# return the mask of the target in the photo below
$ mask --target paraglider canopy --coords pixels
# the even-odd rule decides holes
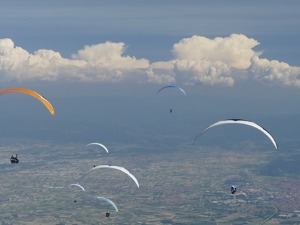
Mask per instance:
[[[181,92],[179,93],[181,93],[185,96],[186,96],[186,92],[180,87],[175,85],[169,85],[165,86],[161,88],[157,91],[156,95],[160,93],[161,91],[166,89],[173,88],[179,91]]]
[[[111,200],[107,198],[103,197],[98,197],[96,198],[102,201],[104,201],[108,203],[114,208],[117,213],[118,211],[118,209],[115,203]],[[109,211],[108,212],[109,214]]]
[[[84,174],[80,179],[80,181],[88,174],[92,171],[99,169],[103,169],[105,168],[118,170],[126,174],[134,181],[138,188],[139,188],[139,183],[136,177],[132,174],[126,169],[123,167],[116,166],[104,165],[101,165],[94,167]]]
[[[212,128],[220,125],[229,124],[241,124],[250,126],[255,128],[259,130],[267,136],[272,142],[276,149],[278,148],[278,146],[274,138],[273,137],[266,129],[259,125],[253,122],[241,119],[228,119],[226,120],[222,120],[215,123],[206,128],[198,135],[197,136],[194,140],[193,144],[195,143],[197,139],[201,136],[208,130]]]
[[[42,102],[52,115],[56,114],[55,113],[54,106],[53,108],[52,104],[41,95],[36,92],[35,91],[23,88],[7,88],[9,89],[1,90],[0,91],[0,95],[10,93],[17,92],[27,94],[32,96],[36,98]]]
[[[165,86],[161,88],[157,91],[156,95],[158,95],[161,91],[170,89],[174,89],[178,91],[184,96],[186,96],[186,92],[180,87],[175,85],[168,85],[166,86]],[[169,109],[170,115],[173,111],[173,109],[171,108]],[[174,106],[170,106],[172,107]]]
[[[72,184],[68,185],[71,187],[77,187],[81,189],[83,191],[85,191],[84,187],[83,187],[79,184],[77,183]]]
[[[95,203],[98,204],[102,202],[105,202],[110,204],[115,210],[117,212],[119,211],[117,206],[116,205],[113,201],[109,199],[104,197],[92,196],[91,197],[87,197],[85,201],[85,202],[95,204]],[[108,211],[107,211],[108,213],[110,212]]]
[[[95,143],[90,143],[85,146],[89,146],[94,145],[102,147],[108,154],[108,150],[106,146],[100,143],[93,142]]]

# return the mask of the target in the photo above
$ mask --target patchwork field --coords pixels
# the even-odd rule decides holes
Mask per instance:
[[[293,164],[299,156],[299,152],[295,150],[287,158],[285,154],[267,150],[235,150],[194,146],[181,146],[174,150],[154,149],[145,149],[141,146],[133,146],[114,143],[109,148],[111,152],[107,153],[98,149],[89,149],[83,144],[74,144],[58,145],[33,141],[21,142],[8,140],[9,144],[2,143],[0,154],[0,204],[0,223],[5,224],[183,224],[295,224],[300,223],[300,193],[298,177],[297,173],[290,175],[288,165]],[[95,170],[79,182],[85,190],[67,185],[77,182],[81,176],[95,165],[106,164],[125,167],[139,180],[140,188],[126,175],[118,171],[107,169]],[[92,202],[87,199],[93,196],[102,196],[110,199],[120,208],[118,213],[106,202]],[[11,164],[9,160],[10,156],[15,153],[19,154],[20,164]],[[230,187],[233,183],[238,186],[238,191],[236,195],[230,195]],[[274,166],[280,158],[285,159],[280,165]],[[104,217],[107,211],[112,212],[109,218]]]

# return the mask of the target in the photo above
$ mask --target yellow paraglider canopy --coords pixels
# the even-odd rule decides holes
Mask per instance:
[[[51,114],[52,115],[56,114],[55,113],[54,106],[53,108],[52,104],[41,95],[34,91],[28,89],[20,88],[7,88],[9,89],[0,90],[0,95],[3,94],[5,94],[13,92],[18,92],[30,95],[36,98],[42,102],[47,108]]]

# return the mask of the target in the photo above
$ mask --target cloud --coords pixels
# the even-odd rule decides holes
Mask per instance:
[[[149,67],[149,61],[144,59],[137,60],[135,57],[123,56],[125,49],[125,43],[118,43],[106,42],[101,44],[89,46],[85,46],[84,49],[80,50],[72,56],[72,58],[85,61],[89,66],[97,68],[106,68],[124,70],[144,69]]]
[[[218,37],[210,39],[202,36],[194,36],[185,38],[174,44],[172,49],[173,59],[157,62],[151,62],[146,59],[125,55],[126,46],[123,42],[116,43],[112,42],[108,42],[87,46],[79,50],[69,58],[64,58],[57,52],[51,50],[41,49],[31,53],[15,45],[11,39],[0,39],[0,81],[50,80],[48,81],[67,80],[101,82],[118,82],[127,80],[142,83],[148,82],[162,84],[181,83],[190,84],[219,85],[232,86],[248,80],[269,84],[300,87],[300,67],[293,67],[283,62],[261,58],[262,53],[253,49],[260,44],[258,41],[241,34],[233,34],[228,37]]]
[[[197,36],[193,36],[190,38],[186,38],[177,43],[173,47],[173,53],[175,57],[174,61],[174,65],[178,72],[184,72],[187,79],[194,83],[197,82],[210,85],[221,84],[231,86],[235,83],[235,78],[231,72],[235,70],[246,70],[251,64],[251,58],[260,54],[259,52],[256,52],[252,49],[259,44],[256,40],[247,37],[243,35],[232,34],[230,37],[209,39],[205,37]]]
[[[174,66],[172,62],[155,62],[154,64],[153,62],[147,72],[147,76],[148,82],[162,84],[166,84],[175,83],[176,81],[174,71]]]
[[[60,80],[58,79],[72,80],[110,82],[119,81],[124,79],[132,74],[140,73],[145,74],[144,70],[149,68],[149,62],[145,59],[136,59],[135,57],[123,56],[125,45],[124,43],[118,43],[106,42],[101,44],[90,46],[85,46],[84,49],[80,50],[69,59],[61,57],[60,53],[45,49],[37,50],[32,54],[19,47],[15,47],[13,41],[10,39],[0,39],[0,79],[6,81],[16,80],[20,81],[25,80]]]
[[[287,63],[260,58],[263,53],[252,50],[260,43],[258,41],[240,34],[232,34],[231,36],[223,38],[219,37],[212,39],[200,36],[193,36],[190,38],[186,38],[175,44],[172,51],[175,57],[173,61],[174,67],[176,71],[176,79],[191,84],[200,83],[208,85],[221,85],[232,86],[238,82],[253,79],[258,82],[287,86],[293,86],[300,87],[300,67],[290,67]]]
[[[253,57],[251,60],[251,65],[249,68],[249,73],[255,80],[264,82],[265,83],[272,83],[287,86],[291,86],[300,87],[300,67],[294,67],[290,66],[286,63],[277,61],[278,60],[273,60],[261,59],[257,57]]]

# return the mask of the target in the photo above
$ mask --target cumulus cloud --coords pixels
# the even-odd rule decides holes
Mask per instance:
[[[249,74],[256,80],[261,81],[267,83],[272,83],[284,85],[289,86],[293,86],[300,87],[300,67],[294,67],[290,66],[286,63],[277,61],[278,60],[273,60],[261,59],[257,57],[253,57],[251,60],[251,65],[249,68]]]
[[[245,82],[248,80],[279,85],[300,87],[300,67],[293,67],[283,62],[261,58],[262,52],[255,51],[254,48],[259,45],[258,41],[241,34],[233,34],[228,37],[217,37],[212,39],[201,36],[194,36],[183,39],[173,45],[172,53],[174,57],[169,60],[150,63],[148,59],[137,59],[136,57],[125,55],[126,45],[122,43],[107,42],[89,46],[86,46],[75,53],[69,58],[64,58],[57,52],[51,50],[41,49],[31,53],[20,47],[14,45],[12,39],[0,39],[0,81],[47,80],[71,80],[105,82],[112,82],[128,80],[134,80],[138,82],[149,82],[161,84],[182,83],[190,84],[219,85],[232,86],[240,82]]]
[[[259,44],[256,40],[247,37],[243,35],[234,34],[229,37],[223,38],[219,37],[212,39],[200,36],[193,36],[190,38],[186,38],[177,43],[173,47],[173,53],[175,57],[174,61],[175,68],[180,72],[184,72],[188,79],[193,82],[199,82],[205,84],[212,85],[219,84],[231,86],[235,83],[235,78],[233,75],[232,71],[237,69],[240,70],[246,70],[251,64],[251,58],[260,54],[259,52],[256,52],[252,49]]]
[[[253,79],[260,82],[300,87],[300,67],[290,67],[287,63],[261,58],[262,52],[258,52],[253,50],[260,42],[241,34],[232,34],[231,36],[223,38],[219,37],[212,39],[200,36],[194,36],[184,39],[173,45],[173,50],[174,58],[173,62],[176,73],[177,80],[180,78],[187,83],[200,83],[210,85],[222,85],[231,86],[242,80]]]
[[[124,70],[143,69],[148,68],[149,64],[148,60],[143,59],[137,60],[135,57],[123,56],[125,49],[125,43],[118,43],[106,42],[101,44],[89,46],[85,46],[84,49],[78,51],[78,53],[73,55],[72,58],[85,61],[91,66],[99,68],[108,68]]]
[[[9,81],[14,80],[53,80],[64,79],[90,81],[105,81],[109,82],[122,80],[134,73],[140,73],[144,70],[149,68],[149,62],[145,59],[136,59],[135,57],[123,56],[125,45],[124,43],[116,43],[108,42],[91,46],[85,46],[84,49],[80,50],[69,59],[61,57],[60,53],[45,49],[37,50],[32,54],[28,52],[20,47],[16,47],[11,39],[0,39],[0,74],[1,80],[5,80]],[[146,74],[145,70],[142,74]]]
[[[169,62],[155,62],[154,64],[153,62],[147,71],[147,77],[148,81],[152,83],[165,84],[175,83],[176,81],[174,71],[174,67],[173,63]]]

